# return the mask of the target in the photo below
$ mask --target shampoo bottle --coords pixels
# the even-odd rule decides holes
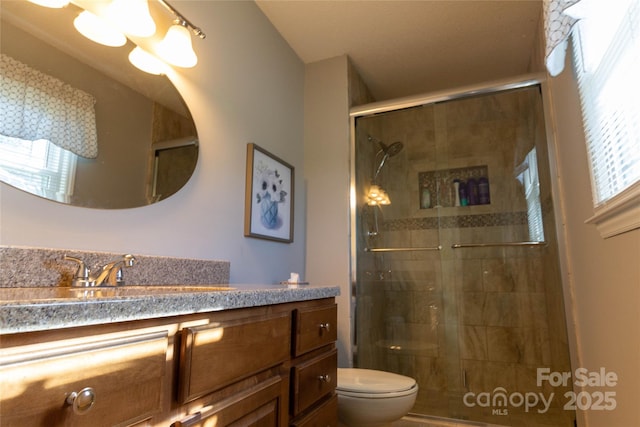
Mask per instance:
[[[422,185],[421,194],[420,205],[421,209],[427,209],[431,207],[431,195],[426,183]]]
[[[459,185],[459,192],[460,206],[467,206],[468,204],[468,199],[467,186],[465,182],[460,182]]]
[[[481,177],[478,182],[478,200],[479,204],[490,204],[490,191],[489,182],[486,177]]]

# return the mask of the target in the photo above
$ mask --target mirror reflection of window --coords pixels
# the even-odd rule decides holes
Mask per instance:
[[[529,231],[529,241],[544,242],[544,230],[542,212],[540,197],[540,184],[539,179],[536,152],[534,147],[527,155],[522,163],[518,167],[516,171],[517,174],[516,178],[522,184],[527,205],[527,219]]]
[[[73,192],[76,164],[76,155],[43,139],[33,141],[0,135],[0,179],[18,188],[24,189],[37,195],[58,201],[68,203]]]

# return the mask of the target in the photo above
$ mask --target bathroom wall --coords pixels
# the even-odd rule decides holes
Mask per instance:
[[[542,106],[538,87],[396,111],[358,119],[358,147],[365,155],[357,156],[359,183],[357,194],[360,200],[370,182],[377,145],[368,140],[368,134],[389,144],[398,141],[405,143],[403,151],[388,159],[377,181],[389,192],[390,206],[360,208],[363,232],[372,230],[374,212],[378,217],[379,237],[360,239],[369,247],[395,248],[442,247],[442,251],[373,253],[359,254],[358,329],[358,366],[390,370],[415,377],[421,386],[414,412],[518,426],[550,421],[555,426],[572,426],[572,412],[563,410],[558,400],[546,414],[538,416],[510,407],[508,416],[492,414],[491,408],[469,408],[463,404],[463,395],[468,391],[479,393],[502,387],[509,392],[554,392],[561,396],[567,389],[540,389],[536,383],[536,368],[543,367],[562,372],[570,370],[562,294]],[[420,209],[420,178],[426,172],[446,170],[459,174],[475,173],[478,166],[486,167],[491,185],[491,205],[451,207],[446,193],[442,208]],[[537,152],[546,248],[522,248],[451,249],[453,243],[517,242],[530,240],[524,191],[514,173],[534,146]]]
[[[558,165],[556,182],[565,214],[562,220],[566,235],[565,245],[567,256],[566,271],[567,293],[573,296],[573,309],[569,314],[576,337],[573,346],[573,368],[582,367],[595,372],[601,368],[617,374],[619,380],[616,386],[605,390],[615,392],[616,408],[611,411],[586,410],[578,413],[578,426],[603,427],[640,425],[640,409],[637,404],[640,390],[640,309],[640,229],[603,240],[594,226],[583,222],[593,215],[590,178],[575,77],[569,59],[569,52],[565,71],[557,77],[549,79],[545,89],[548,101],[546,108],[554,124],[548,131],[555,142],[552,154],[557,160]],[[602,391],[602,388],[586,388],[586,392]]]
[[[306,264],[306,279],[313,283],[327,283],[340,287],[341,293],[338,299],[338,341],[340,366],[349,366],[351,362],[350,291],[350,274],[348,237],[349,233],[349,126],[348,59],[346,55],[306,65],[305,92],[305,183],[307,195],[307,214],[306,233],[307,241]]]
[[[231,263],[230,282],[274,283],[289,277],[290,271],[299,272],[304,278],[306,237],[305,226],[306,209],[303,153],[304,67],[302,63],[253,2],[215,1],[181,1],[178,9],[208,34],[205,40],[193,39],[194,47],[199,57],[199,64],[193,69],[181,69],[170,77],[183,95],[195,120],[200,141],[200,155],[194,175],[184,188],[172,197],[152,206],[122,210],[98,210],[66,206],[37,198],[0,183],[0,245],[39,247],[225,260]],[[288,244],[243,237],[246,147],[247,142],[256,143],[294,166],[296,180],[294,230],[294,243]]]

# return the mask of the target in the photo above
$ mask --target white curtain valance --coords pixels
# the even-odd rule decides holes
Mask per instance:
[[[573,27],[577,21],[575,17],[569,14],[569,9],[582,0],[544,0],[543,4],[545,40],[545,64],[548,71],[551,76],[556,76],[562,72],[565,62],[565,55],[569,36]]]
[[[46,139],[60,147],[86,158],[96,158],[98,154],[97,135],[94,104],[95,98],[84,91],[74,88],[62,81],[32,68],[2,53],[0,67],[0,134],[29,140]]]

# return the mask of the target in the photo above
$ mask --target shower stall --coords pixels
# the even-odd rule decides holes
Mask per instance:
[[[542,98],[538,80],[533,79],[427,97],[416,101],[358,107],[352,109],[352,279],[354,358],[355,367],[384,370],[416,378],[420,391],[412,413],[426,417],[439,417],[512,426],[574,426],[575,412],[565,407],[570,386],[553,387],[539,378],[539,372],[571,372],[566,327]]]

